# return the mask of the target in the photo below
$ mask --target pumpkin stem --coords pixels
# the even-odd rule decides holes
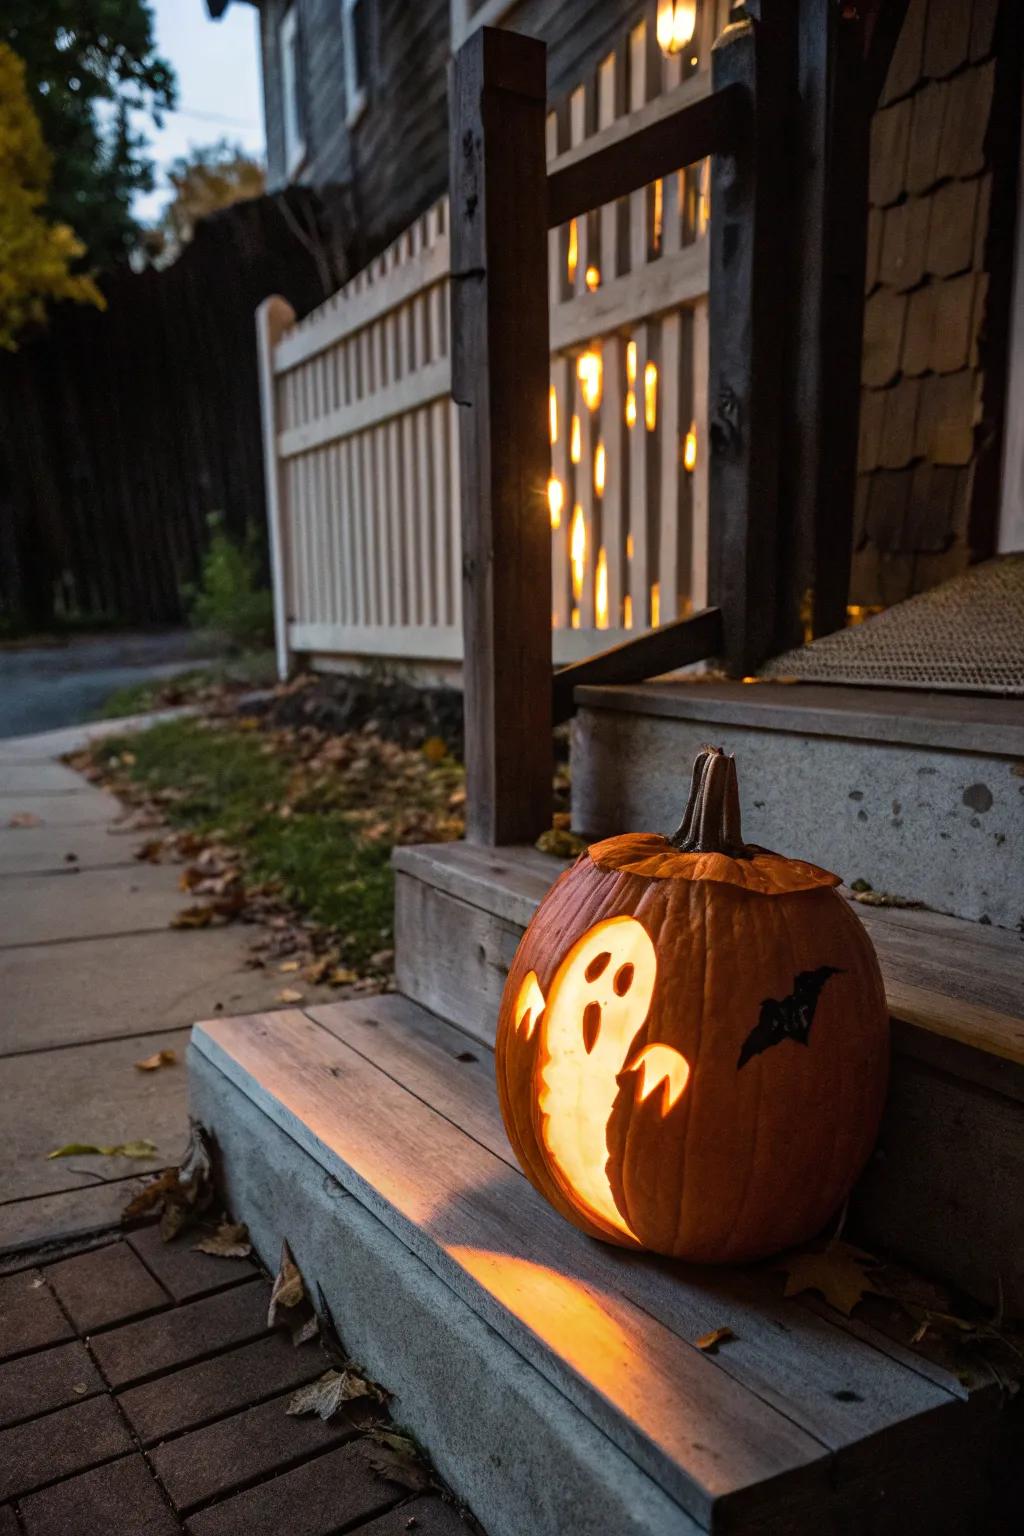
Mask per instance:
[[[682,852],[705,853],[718,852],[734,858],[751,858],[754,852],[743,843],[737,773],[734,758],[716,747],[708,746],[703,749],[695,761],[687,805],[680,825],[669,841]]]

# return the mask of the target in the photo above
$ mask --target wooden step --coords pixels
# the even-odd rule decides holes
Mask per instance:
[[[1020,1191],[1024,1186],[1024,938],[1019,934],[918,909],[882,908],[853,903],[877,950],[892,1018],[893,1065],[889,1104],[877,1152],[856,1191],[851,1217],[861,1240],[892,1252],[994,1305],[1002,1294],[1005,1304],[1024,1314],[1024,1225],[1020,1213]],[[454,843],[396,849],[396,974],[400,991],[491,1045],[504,980],[519,940],[537,904],[566,864],[528,849],[487,850]]]
[[[737,755],[745,834],[751,842],[810,859],[840,873],[848,882],[864,878],[876,889],[920,900],[938,911],[1015,930],[1024,916],[1024,780],[1024,704],[1020,700],[807,684],[751,684],[691,681],[579,689],[572,739],[573,823],[595,839],[629,829],[672,830],[687,794],[690,763],[708,740]]]
[[[514,1163],[499,1116],[489,1051],[404,998],[392,996],[196,1025],[189,1059],[193,1110],[212,1131],[226,1200],[271,1269],[286,1237],[310,1287],[328,1305],[348,1349],[396,1392],[393,1415],[425,1440],[445,1474],[494,1536],[669,1536],[728,1531],[951,1533],[984,1524],[988,1457],[999,1420],[1001,1390],[983,1371],[969,1382],[884,1334],[799,1299],[781,1298],[782,1276],[770,1266],[711,1271],[630,1254],[583,1238],[538,1197]],[[713,1356],[697,1348],[696,1339],[722,1326],[736,1335]]]

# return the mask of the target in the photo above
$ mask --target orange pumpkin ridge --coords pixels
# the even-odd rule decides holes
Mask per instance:
[[[523,936],[508,977],[499,1015],[496,1056],[499,1096],[508,1136],[527,1177],[562,1215],[593,1237],[697,1261],[732,1262],[760,1257],[812,1237],[841,1206],[873,1147],[884,1099],[888,1068],[888,1016],[877,961],[864,929],[837,891],[838,877],[814,865],[743,843],[735,760],[707,747],[696,760],[686,812],[674,837],[630,833],[597,843],[554,883]]]

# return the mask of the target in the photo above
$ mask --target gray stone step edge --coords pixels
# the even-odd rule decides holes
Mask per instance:
[[[490,1327],[390,1231],[193,1045],[188,1052],[190,1111],[214,1136],[217,1180],[233,1218],[246,1221],[258,1256],[272,1273],[277,1270],[282,1241],[287,1239],[312,1296],[323,1298],[350,1355],[394,1394],[389,1407],[394,1421],[410,1430],[429,1451],[441,1475],[484,1524],[490,1536],[609,1536],[699,1536],[702,1528]]]

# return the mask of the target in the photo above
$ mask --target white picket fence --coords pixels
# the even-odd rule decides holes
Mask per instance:
[[[266,300],[258,315],[264,443],[280,667],[300,652],[316,667],[357,656],[442,664],[462,659],[457,412],[450,399],[448,202],[445,197],[353,281],[298,324],[282,299]],[[706,602],[707,163],[686,170],[550,233],[549,295],[552,354],[550,393],[553,653],[556,663],[579,659],[634,632],[683,616]],[[602,138],[621,136],[708,90],[710,43],[727,0],[711,0],[698,10],[694,48],[665,58],[643,22],[548,121],[549,166],[562,167]]]

